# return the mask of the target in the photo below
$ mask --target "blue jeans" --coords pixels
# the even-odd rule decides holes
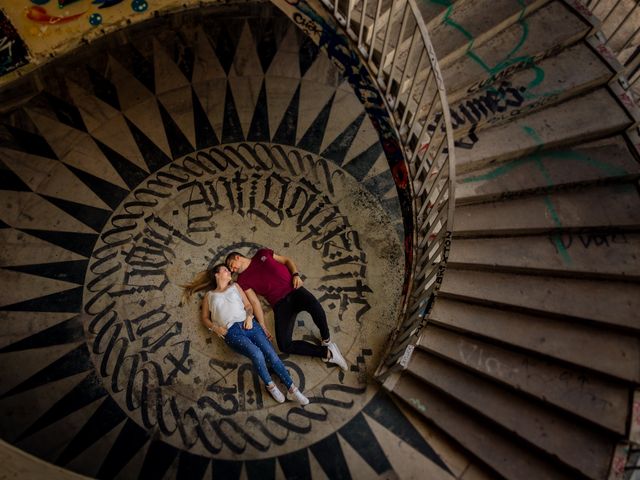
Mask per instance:
[[[225,343],[234,350],[250,358],[259,376],[266,385],[273,381],[267,369],[267,363],[272,367],[275,372],[289,390],[293,382],[284,365],[278,356],[273,346],[266,336],[260,325],[254,318],[252,330],[247,330],[243,329],[243,322],[236,322],[229,328],[225,337]]]

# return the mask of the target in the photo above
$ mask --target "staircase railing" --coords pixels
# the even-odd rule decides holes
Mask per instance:
[[[626,76],[630,87],[638,96],[640,92],[640,5],[637,0],[583,0],[586,6],[602,23],[601,30],[605,44],[611,49],[625,68]]]
[[[455,165],[453,133],[445,89],[434,50],[424,22],[414,0],[404,1],[378,0],[321,0],[355,43],[362,60],[366,63],[383,95],[400,139],[412,183],[415,232],[411,241],[413,260],[407,293],[400,320],[392,335],[383,361],[378,369],[378,376],[406,366],[414,346],[424,325],[435,296],[441,284],[449,252],[453,226]]]

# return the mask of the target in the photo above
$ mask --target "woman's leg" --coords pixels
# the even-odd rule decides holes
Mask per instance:
[[[272,345],[269,341],[260,325],[254,321],[254,326],[250,332],[250,336],[252,340],[260,349],[263,353],[267,361],[273,368],[276,373],[286,385],[288,391],[299,404],[303,406],[307,405],[311,402],[295,385],[282,361],[281,361]]]
[[[281,360],[278,356],[273,346],[266,336],[258,322],[254,322],[252,330],[247,332],[252,341],[262,352],[267,363],[272,366],[272,368],[288,389],[292,386],[293,382],[286,368]]]
[[[272,379],[268,372],[264,355],[260,349],[250,338],[246,331],[241,328],[241,323],[234,323],[229,329],[225,338],[225,343],[237,352],[250,358],[259,376],[267,386],[272,383]]]

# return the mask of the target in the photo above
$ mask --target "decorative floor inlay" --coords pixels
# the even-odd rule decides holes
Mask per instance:
[[[284,453],[313,443],[326,435],[325,422],[336,430],[363,408],[376,390],[366,388],[394,322],[402,281],[395,271],[402,261],[401,248],[386,215],[374,200],[350,175],[325,159],[294,148],[274,144],[244,143],[213,147],[175,161],[150,176],[128,195],[105,225],[93,252],[85,280],[84,301],[84,325],[94,363],[108,389],[121,408],[145,429],[159,428],[160,439],[197,454],[254,458]],[[333,338],[352,367],[347,374],[320,361],[291,355],[284,362],[313,404],[303,409],[290,401],[280,406],[266,394],[248,359],[236,354],[199,324],[199,298],[180,307],[181,286],[198,272],[223,261],[230,251],[238,250],[248,255],[264,244],[297,260],[308,288],[316,295],[327,313]],[[299,316],[294,336],[319,344],[320,335],[307,314]]]

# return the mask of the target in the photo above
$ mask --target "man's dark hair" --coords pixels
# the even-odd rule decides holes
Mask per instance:
[[[243,255],[236,251],[233,251],[227,255],[225,261],[225,265],[228,267],[231,260],[237,257],[244,257]]]

